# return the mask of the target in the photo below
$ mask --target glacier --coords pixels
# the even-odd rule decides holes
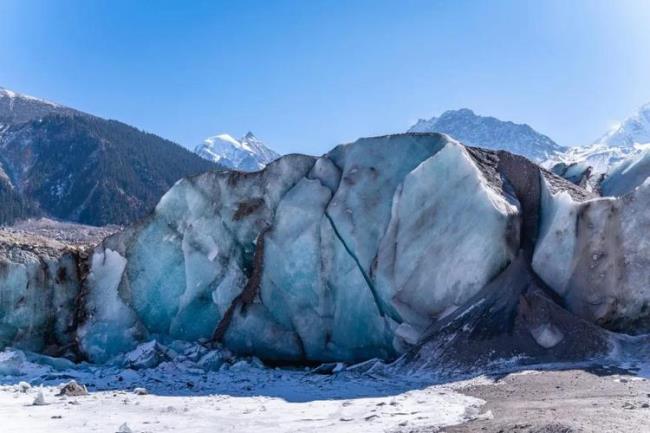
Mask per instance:
[[[650,220],[647,204],[650,197],[650,183],[644,183],[630,193],[619,198],[605,197],[578,202],[563,193],[552,194],[544,184],[545,195],[542,204],[542,226],[540,240],[536,248],[532,266],[537,273],[565,302],[569,310],[578,316],[613,330],[634,334],[650,333],[650,291],[647,285],[650,266],[650,241],[646,235]]]
[[[645,183],[621,198],[603,197],[563,179],[520,156],[466,146],[443,134],[410,133],[362,139],[338,146],[323,156],[285,155],[256,172],[215,171],[179,180],[162,198],[151,215],[87,249],[70,248],[62,244],[26,245],[0,236],[0,348],[9,347],[77,360],[145,367],[169,356],[158,342],[181,341],[278,364],[355,363],[375,358],[391,360],[404,356],[419,365],[491,363],[504,358],[524,359],[528,362],[571,361],[606,355],[622,344],[615,333],[640,334],[650,332],[648,274],[647,203],[650,185]],[[217,370],[224,360],[206,349],[195,352],[195,362]]]
[[[191,340],[215,338],[236,352],[277,361],[357,361],[375,357],[392,358],[407,346],[396,329],[422,330],[477,291],[515,256],[511,238],[518,236],[517,200],[492,188],[463,146],[441,135],[420,134],[366,139],[339,147],[321,158],[288,156],[255,173],[210,173],[180,182],[163,197],[151,219],[104,242],[100,255],[120,254],[116,265],[93,259],[90,273],[112,271],[102,281],[107,286],[90,290],[118,295],[87,304],[93,312],[79,333],[82,349],[95,361],[107,360],[102,350],[112,347],[111,356],[137,344],[136,335],[162,335]],[[439,276],[436,296],[423,302],[427,281],[421,274],[432,267]],[[489,230],[463,233],[460,224],[476,224],[479,217]],[[448,188],[438,188],[440,195],[427,197],[427,189],[449,182]],[[100,351],[92,341],[94,334],[106,339]],[[435,213],[441,213],[431,227],[421,224]],[[447,259],[435,254],[435,250],[452,252]],[[391,252],[397,244],[413,247]],[[466,195],[456,205],[453,197]],[[467,215],[468,221],[457,220],[458,215]],[[422,257],[411,257],[411,250]],[[462,256],[466,266],[457,262]]]

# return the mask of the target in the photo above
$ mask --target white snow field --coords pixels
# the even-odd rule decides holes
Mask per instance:
[[[0,375],[0,432],[9,433],[167,432],[256,432],[370,432],[411,431],[426,427],[429,431],[475,419],[489,417],[490,413],[480,413],[484,400],[463,395],[444,385],[428,385],[425,380],[384,373],[382,362],[367,363],[365,372],[345,370],[331,375],[316,374],[313,370],[294,370],[266,368],[257,360],[235,360],[216,371],[207,371],[188,359],[164,362],[156,367],[140,369],[132,368],[76,366],[57,360],[8,349],[0,353],[0,368],[6,375]],[[57,396],[61,387],[72,379],[89,386],[89,396]],[[34,400],[42,393],[44,404],[34,406]]]

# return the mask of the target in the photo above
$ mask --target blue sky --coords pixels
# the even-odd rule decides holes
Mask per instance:
[[[566,146],[591,142],[610,126],[650,100],[650,2],[643,0],[601,0],[381,1],[262,1],[0,0],[0,86],[50,99],[105,117],[117,119],[191,147],[209,135],[224,131],[240,136],[250,129],[280,152],[322,153],[337,144],[363,136],[402,131],[420,117],[430,117],[450,108],[470,107],[481,114],[527,123]]]

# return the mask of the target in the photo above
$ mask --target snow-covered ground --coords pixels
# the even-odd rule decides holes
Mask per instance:
[[[3,433],[76,432],[238,432],[372,432],[417,431],[424,428],[428,431],[492,415],[482,410],[483,400],[463,395],[444,385],[433,385],[424,379],[389,373],[381,362],[344,370],[340,364],[334,374],[319,374],[309,369],[283,369],[266,367],[256,360],[230,360],[213,372],[182,356],[173,361],[165,361],[153,368],[140,368],[143,364],[133,363],[134,368],[75,365],[14,350],[0,351],[0,429]],[[73,379],[88,387],[89,396],[57,396],[62,385]],[[45,405],[33,405],[41,392]]]

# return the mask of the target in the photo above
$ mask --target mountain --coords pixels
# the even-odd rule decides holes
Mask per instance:
[[[0,98],[0,119],[3,125],[0,134],[0,197],[7,199],[0,213],[0,223],[9,223],[17,219],[33,216],[45,216],[92,225],[126,224],[141,218],[152,210],[164,192],[179,179],[220,167],[215,164],[200,158],[177,144],[116,121],[103,119],[66,107],[3,89]]]
[[[566,162],[582,162],[592,166],[595,173],[606,173],[615,166],[631,158],[636,158],[650,147],[650,103],[641,107],[638,111],[589,145],[571,148],[560,158]]]
[[[539,133],[526,124],[518,124],[508,121],[503,121],[493,117],[488,117],[475,114],[471,109],[463,108],[464,109],[446,111],[438,117],[434,117],[428,120],[421,119],[407,131],[410,132],[436,132],[448,134],[467,145],[496,150],[504,150],[524,156],[539,163],[567,150],[545,135]]]
[[[82,115],[83,113],[61,105],[41,99],[26,95],[17,93],[6,88],[0,87],[0,131],[14,124],[25,122],[43,117],[50,114],[69,115]]]
[[[281,156],[267,147],[253,133],[248,132],[245,136],[238,140],[227,134],[221,134],[210,137],[205,140],[195,148],[195,153],[205,159],[219,164],[227,168],[243,171],[256,171],[261,169],[274,160]]]

